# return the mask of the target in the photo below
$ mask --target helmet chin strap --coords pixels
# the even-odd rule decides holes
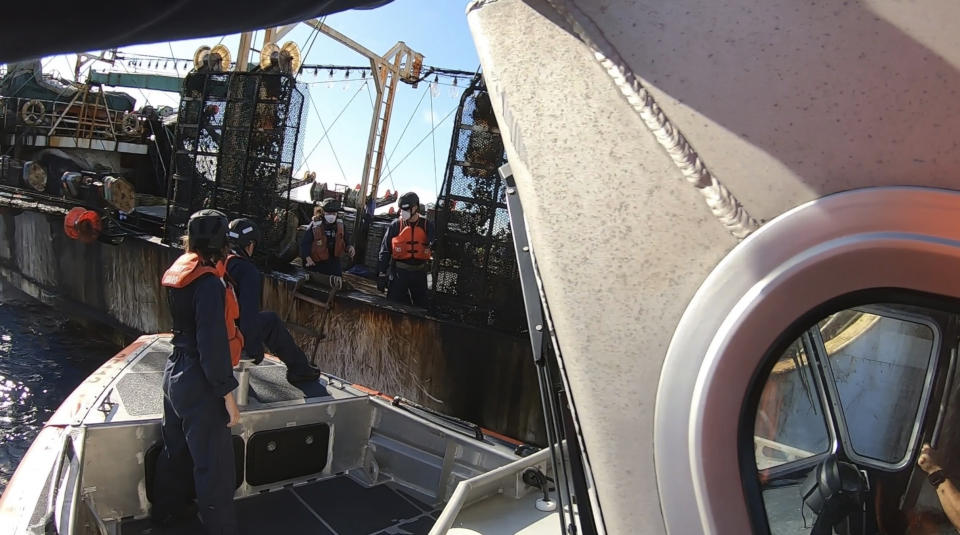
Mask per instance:
[[[241,246],[237,245],[231,248],[234,254],[247,258],[251,257],[247,250],[247,246]]]

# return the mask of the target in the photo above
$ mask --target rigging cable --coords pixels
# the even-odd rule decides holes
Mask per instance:
[[[436,198],[439,198],[440,189],[438,179],[436,155],[436,149],[435,136],[431,134],[431,138],[433,149],[433,161],[435,184],[435,192]],[[433,102],[434,100],[432,88],[430,90],[430,105],[431,133],[435,128],[434,124],[435,122]]]
[[[309,97],[312,105],[314,109],[318,120],[321,126],[325,131],[323,138],[327,140],[330,147],[332,153],[345,182],[347,181],[346,176],[332,143],[327,134],[329,131],[324,124],[314,103],[312,97],[308,92]]]
[[[398,163],[396,167],[399,167],[426,139],[432,135],[437,128],[441,125],[459,108],[459,104],[458,104],[445,115],[443,119],[432,128],[430,132],[419,141]]]
[[[333,127],[362,89],[366,82],[365,82],[350,99],[341,110],[330,125],[330,130]],[[324,133],[304,159],[304,164],[318,147],[321,142],[328,136],[329,129],[325,129]],[[307,92],[312,106],[319,119],[319,112],[312,98],[312,95],[308,88]],[[321,127],[322,125],[322,119],[321,121]]]
[[[317,27],[313,27],[311,32],[305,41],[305,44],[307,44],[306,50],[302,56],[301,67],[301,73],[302,71],[302,66],[311,50],[316,40],[319,35],[319,31]],[[326,15],[324,15],[317,26],[321,26],[325,23]],[[311,36],[314,39],[311,42]]]
[[[178,77],[181,77],[178,65],[179,63],[178,61],[174,60],[173,65]],[[168,45],[171,55],[171,57],[175,57],[172,46],[172,43],[168,41]]]
[[[391,161],[410,124],[415,116],[425,97],[429,89],[428,87],[421,97],[421,98],[413,111],[404,127],[393,148],[387,158],[387,165]]]

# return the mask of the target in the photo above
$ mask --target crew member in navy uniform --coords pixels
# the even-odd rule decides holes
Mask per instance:
[[[232,391],[238,386],[231,369],[239,360],[244,340],[235,324],[239,313],[233,289],[225,278],[224,258],[227,252],[227,218],[220,211],[200,210],[189,219],[184,252],[164,274],[161,284],[167,288],[173,323],[173,350],[164,370],[162,435],[163,447],[156,466],[152,518],[159,523],[169,525],[188,520],[191,515],[190,482],[195,486],[199,516],[207,532],[213,534],[233,534],[238,532],[233,500],[235,485],[234,455],[230,428],[239,422],[239,410]]]
[[[333,198],[326,198],[315,208],[313,220],[308,227],[300,243],[300,251],[303,262],[307,270],[328,275],[342,276],[342,268],[340,259],[345,252],[351,259],[355,254],[355,248],[351,245],[347,245],[350,241],[350,235],[346,233],[343,221],[338,218],[338,213],[341,207],[339,202]]]
[[[378,288],[381,292],[388,287],[387,298],[393,301],[423,307],[427,307],[427,274],[432,256],[432,246],[435,234],[433,224],[420,214],[419,198],[416,193],[408,192],[398,198],[400,216],[392,222],[385,235],[379,252],[378,281]]]
[[[240,313],[239,327],[245,338],[244,354],[258,364],[264,359],[264,343],[287,367],[287,380],[291,383],[316,381],[320,374],[319,370],[311,366],[306,356],[298,346],[280,318],[274,311],[261,311],[262,276],[251,257],[256,245],[261,239],[261,233],[253,221],[246,218],[239,218],[230,222],[228,236],[232,250],[226,261],[227,271],[236,284]]]

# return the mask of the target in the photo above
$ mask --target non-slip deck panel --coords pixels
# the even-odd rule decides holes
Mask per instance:
[[[134,364],[118,381],[116,390],[128,414],[135,417],[156,415],[162,413],[162,375],[170,352],[155,350],[148,353]],[[286,367],[274,361],[266,360],[260,364],[250,368],[250,398],[263,404],[329,396],[323,382],[317,381],[292,385],[286,379]]]
[[[409,501],[413,503],[417,507],[426,512],[433,511],[442,506],[442,504],[431,505],[426,503],[419,499],[406,492],[401,488],[394,490],[400,494]]]
[[[169,527],[162,527],[152,522],[149,518],[135,520],[126,520],[121,523],[120,531],[120,535],[207,535],[199,519],[195,518],[188,522]]]
[[[332,535],[331,531],[288,489],[283,489],[278,491],[262,494],[255,497],[240,500],[236,503],[237,509],[237,516],[241,533],[249,534],[264,535],[275,533],[297,533],[323,535]]]
[[[293,385],[286,380],[286,367],[271,361],[265,361],[261,364],[250,368],[250,385],[249,394],[262,403],[269,403],[316,397],[323,397],[329,395],[323,384],[318,381]]]
[[[338,477],[294,488],[295,492],[333,528],[339,535],[354,534],[367,534],[376,532],[421,515],[421,511],[398,493],[385,485],[365,487],[347,477]]]
[[[435,523],[435,519],[425,516],[412,521],[399,524],[393,528],[382,531],[376,535],[428,535],[430,530]]]
[[[163,396],[161,387],[163,372],[149,372],[147,373],[127,373],[118,381],[116,389],[127,413],[135,417],[155,415],[162,413],[163,403]]]
[[[316,535],[334,535],[288,488],[235,501],[237,519],[240,533],[246,535],[262,535],[276,533],[294,533]],[[121,535],[172,535],[176,534],[191,535],[206,535],[202,525],[196,518],[181,524],[167,528],[156,525],[150,519],[130,520],[123,522],[121,526]]]
[[[152,350],[139,359],[129,370],[136,373],[151,372],[163,372],[167,361],[172,350],[172,346],[165,344],[166,350]]]
[[[235,504],[240,534],[261,535],[275,533],[330,535],[367,535],[375,533],[382,535],[395,534],[426,535],[435,522],[436,508],[427,514],[412,504],[409,497],[385,485],[365,487],[346,476],[341,476],[300,486],[290,487],[237,500]],[[121,522],[120,535],[202,535],[204,531],[199,521],[194,519],[171,528],[161,528],[147,519],[128,519]]]

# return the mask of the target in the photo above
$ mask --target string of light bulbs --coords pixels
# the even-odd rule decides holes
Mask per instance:
[[[193,66],[192,60],[168,56],[147,54],[126,54],[118,53],[116,59],[128,68],[158,71],[189,72]],[[297,73],[301,76],[321,77],[325,72],[328,78],[333,78],[339,73],[343,73],[343,79],[349,79],[357,73],[361,80],[370,77],[371,70],[370,66],[315,64],[303,64]],[[476,73],[462,70],[424,66],[420,81],[428,81],[433,78],[432,82],[441,85],[460,86],[474,77]]]

